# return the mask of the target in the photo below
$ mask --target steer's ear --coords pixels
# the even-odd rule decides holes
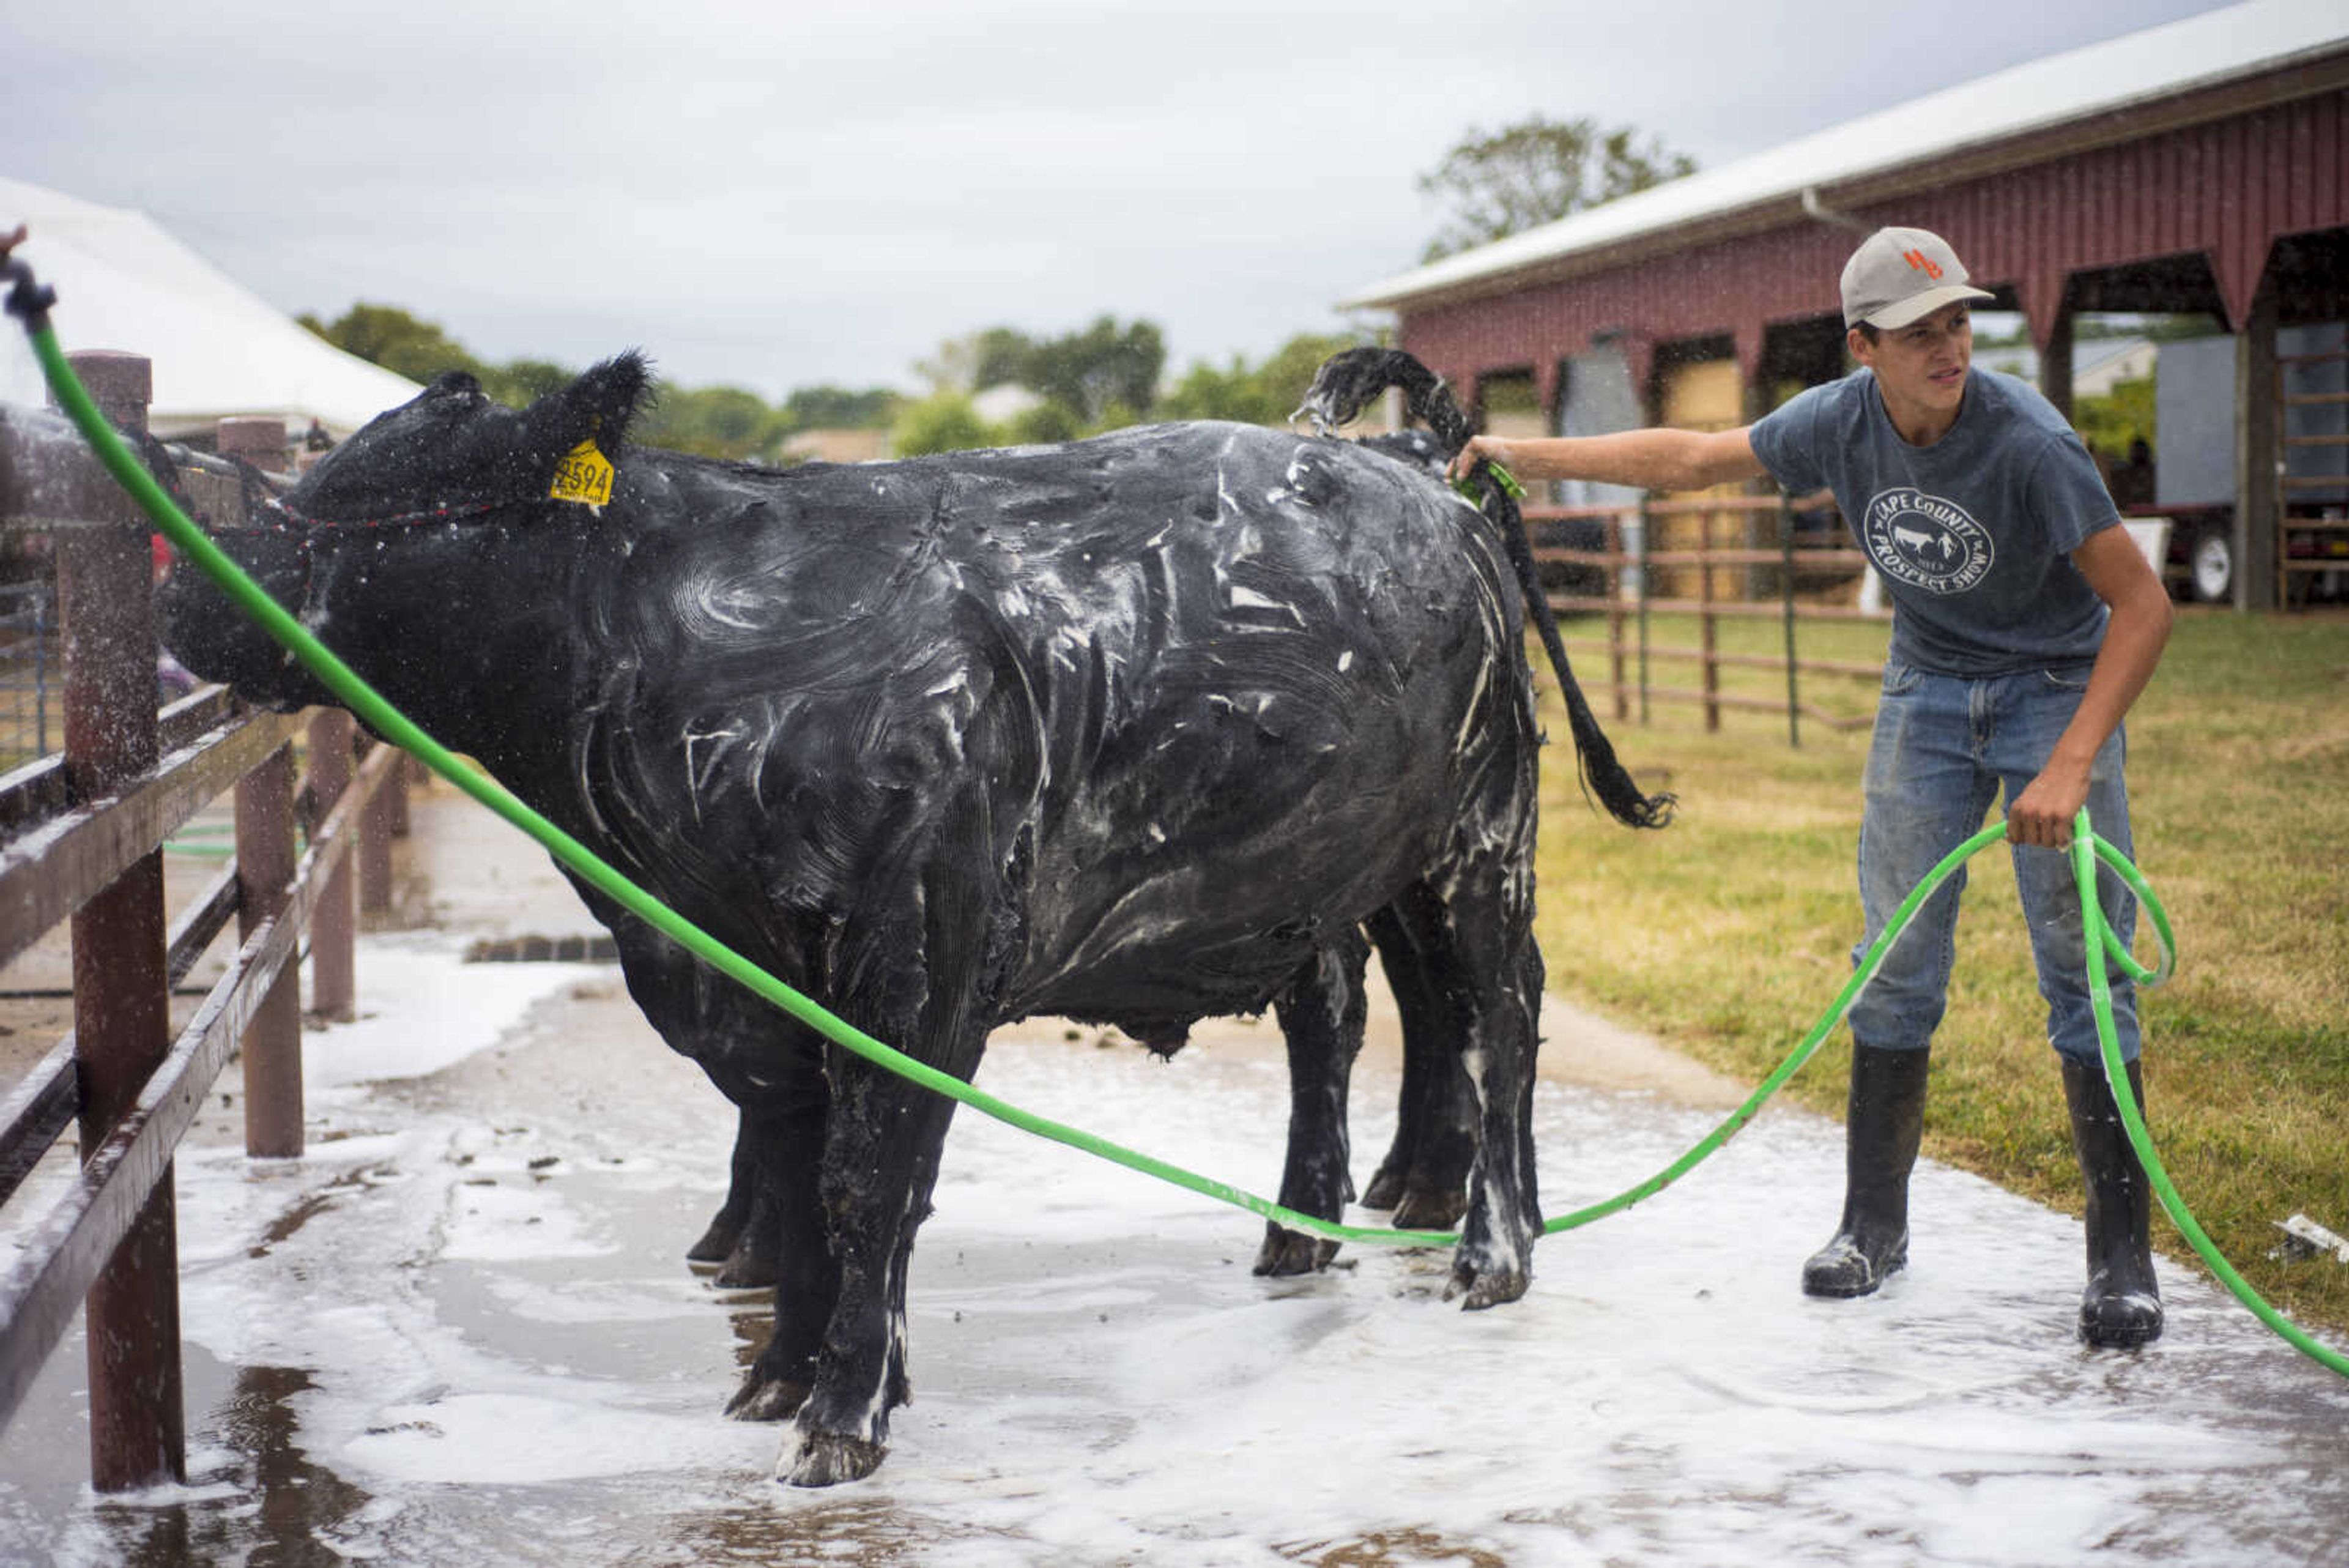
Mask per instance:
[[[533,449],[558,458],[591,438],[606,456],[617,455],[629,425],[648,397],[651,370],[642,354],[632,349],[594,366],[565,387],[534,402],[526,413]]]

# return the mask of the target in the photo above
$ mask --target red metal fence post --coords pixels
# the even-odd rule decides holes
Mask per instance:
[[[125,498],[119,527],[63,532],[57,548],[61,618],[65,636],[64,757],[70,789],[83,800],[109,792],[153,768],[160,758],[151,560],[145,522]],[[93,1487],[102,1492],[185,1479],[174,1186],[168,1169],[86,1297]],[[81,1147],[87,1158],[132,1105],[170,1045],[162,858],[160,849],[144,857],[74,915],[71,921]],[[150,362],[136,356],[92,352],[73,357],[75,369],[111,420],[143,432],[151,385]]]
[[[311,921],[312,1011],[322,1018],[346,1021],[355,1015],[355,920],[351,867],[347,857],[326,882]],[[341,709],[316,710],[308,724],[308,765],[315,823],[322,823],[349,784],[352,775],[355,720]]]

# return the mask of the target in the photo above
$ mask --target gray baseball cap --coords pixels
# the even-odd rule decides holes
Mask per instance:
[[[1969,274],[1946,241],[1926,230],[1887,226],[1873,233],[1852,254],[1842,273],[1840,292],[1847,327],[1864,322],[1883,329],[1907,326],[1955,301],[1995,298],[1990,292],[1968,286]]]

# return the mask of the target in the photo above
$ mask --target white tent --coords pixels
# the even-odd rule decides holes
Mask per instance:
[[[219,418],[234,415],[282,416],[296,438],[316,420],[338,439],[418,392],[417,384],[326,344],[215,267],[139,211],[100,206],[32,184],[0,177],[0,234],[24,224],[30,235],[16,253],[59,297],[51,322],[66,350],[118,349],[146,355],[154,363],[150,425],[158,434],[171,436],[209,430]],[[0,331],[0,401],[40,406],[47,395],[36,362],[13,318]]]

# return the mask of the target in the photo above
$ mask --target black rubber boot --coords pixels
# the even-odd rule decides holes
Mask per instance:
[[[2163,1313],[2149,1251],[2149,1187],[2127,1133],[2101,1064],[2060,1058],[2075,1148],[2085,1184],[2087,1281],[2078,1314],[2078,1334],[2092,1346],[2125,1348],[2147,1345],[2163,1333]],[[2142,1115],[2145,1102],[2139,1064],[2127,1064],[2127,1077]]]
[[[1927,1049],[1883,1050],[1855,1043],[1847,1128],[1847,1199],[1837,1235],[1803,1266],[1803,1289],[1809,1295],[1845,1298],[1871,1293],[1906,1263],[1908,1183],[1920,1147],[1930,1053]]]

